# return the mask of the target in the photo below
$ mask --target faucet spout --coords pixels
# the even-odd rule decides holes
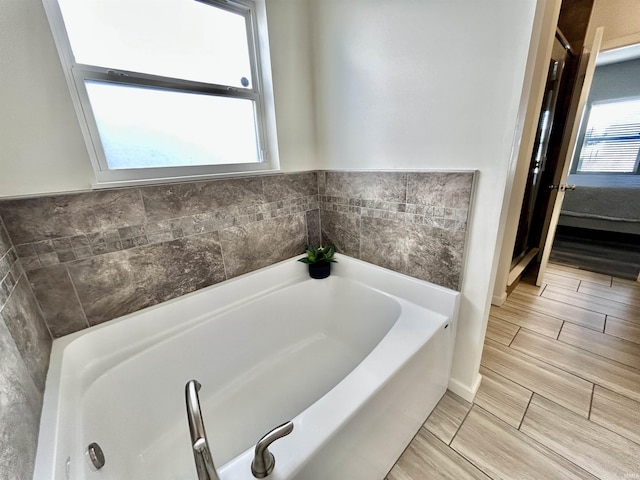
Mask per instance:
[[[201,384],[195,380],[190,380],[185,387],[185,393],[187,413],[191,437],[192,448],[198,476],[198,480],[219,480],[211,454],[202,417],[198,392],[201,388]]]
[[[269,475],[273,470],[275,466],[275,458],[272,453],[268,450],[269,445],[278,439],[289,434],[293,431],[294,425],[291,421],[289,421],[275,428],[262,437],[256,444],[254,458],[251,466],[252,474],[257,478],[263,478]]]

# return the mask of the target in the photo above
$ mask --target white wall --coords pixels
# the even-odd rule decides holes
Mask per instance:
[[[503,198],[505,194],[536,4],[536,0],[427,0],[353,0],[347,1],[323,0],[312,3],[314,21],[319,143],[325,168],[348,169],[478,169],[479,173],[468,237],[459,325],[451,388],[468,398],[472,396],[480,378],[478,372],[496,263]]]
[[[519,145],[517,161],[512,167],[507,185],[511,184],[511,191],[508,187],[503,202],[503,215],[506,215],[505,226],[493,292],[492,303],[499,306],[503,304],[507,297],[506,293],[522,207],[534,145],[537,133],[537,126],[547,81],[549,63],[555,40],[555,33],[561,6],[561,0],[540,0],[537,6],[536,20],[534,24],[532,41],[529,49],[527,71],[531,72],[526,80],[521,103],[523,123],[523,133]]]
[[[91,165],[41,0],[1,0],[0,21],[0,134],[0,197],[6,197],[70,191],[87,190],[95,180]],[[309,170],[317,168],[311,70],[308,28],[309,18],[307,0],[268,0],[268,9],[271,53],[281,169],[285,171]]]
[[[272,71],[276,109],[276,119],[281,170],[288,171],[312,170],[319,168],[317,152],[314,95],[314,83],[312,67],[309,0],[266,0],[267,9]]]
[[[0,197],[26,194],[83,189],[89,188],[93,173],[89,159],[42,4],[39,0],[2,0],[0,15],[0,113]]]

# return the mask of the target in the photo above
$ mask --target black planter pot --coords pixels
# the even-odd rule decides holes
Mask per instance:
[[[319,262],[321,263],[308,264],[310,277],[316,279],[322,279],[327,277],[330,275],[330,271],[331,263],[329,262]]]

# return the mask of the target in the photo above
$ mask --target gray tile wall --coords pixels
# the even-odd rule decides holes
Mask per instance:
[[[47,329],[39,307],[3,223],[0,218],[0,478],[32,478],[43,393],[51,346],[51,337]]]
[[[303,252],[308,242],[320,242],[320,224],[317,172],[291,174],[261,175],[240,178],[0,201],[0,217],[4,219],[10,237],[41,307],[48,327],[54,337],[59,337],[109,320],[277,262]]]
[[[334,244],[339,252],[406,274],[456,290],[460,289],[467,222],[471,200],[474,172],[327,172],[319,172],[319,190],[321,205],[321,232],[323,245]]]
[[[306,244],[335,244],[339,252],[454,289],[459,289],[474,172],[335,172],[329,171],[240,178],[0,201],[0,406],[0,477],[31,479],[43,393],[52,337],[59,337],[303,253]]]

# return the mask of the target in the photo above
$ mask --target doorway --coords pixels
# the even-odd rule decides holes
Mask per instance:
[[[535,258],[540,249],[542,229],[542,225],[549,205],[545,189],[550,187],[543,184],[543,180],[547,179],[550,175],[545,175],[547,168],[552,166],[548,160],[551,153],[550,142],[553,130],[559,128],[555,123],[558,101],[563,83],[567,54],[567,50],[556,37],[552,52],[541,110],[538,122],[535,144],[530,162],[525,192],[512,259],[511,271],[518,267],[522,270]]]

